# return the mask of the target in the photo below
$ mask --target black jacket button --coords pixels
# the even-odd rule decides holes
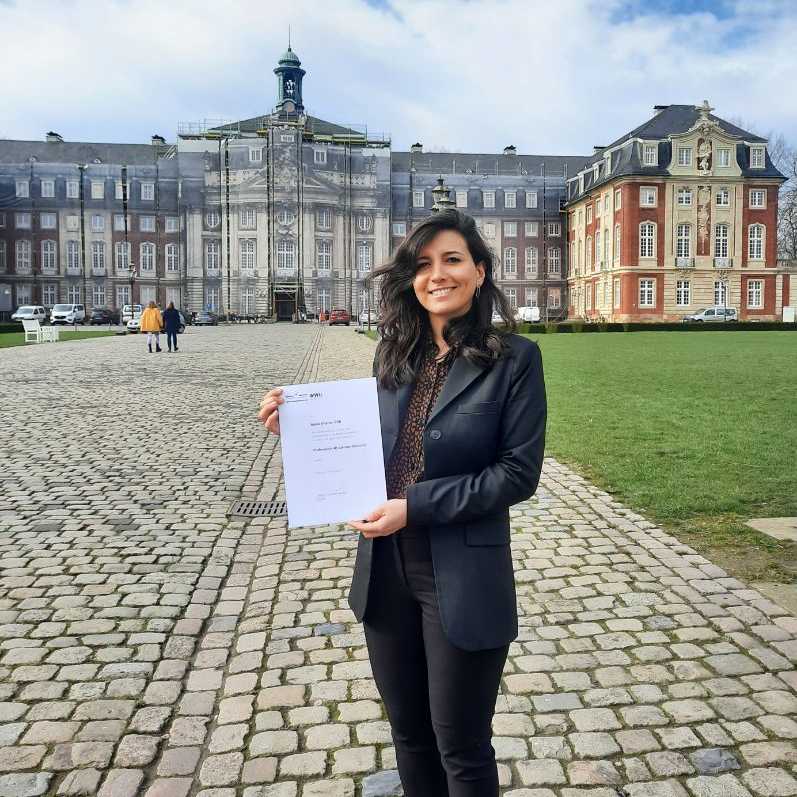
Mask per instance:
[[[440,430],[434,429],[429,432],[430,439],[435,440],[439,440],[442,436],[442,434]]]

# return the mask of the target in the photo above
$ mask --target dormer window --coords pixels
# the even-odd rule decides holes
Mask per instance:
[[[764,168],[765,164],[765,148],[761,146],[754,147],[751,147],[750,164],[750,168]]]
[[[718,167],[726,167],[730,166],[730,148],[717,148],[717,163]]]
[[[692,162],[692,148],[679,146],[677,149],[678,163],[679,166],[686,167],[691,166]]]
[[[658,147],[654,144],[645,144],[643,150],[643,165],[648,166],[656,166],[658,163]]]
[[[599,180],[600,172],[600,166],[601,165],[597,164],[593,167],[593,183],[595,183]]]

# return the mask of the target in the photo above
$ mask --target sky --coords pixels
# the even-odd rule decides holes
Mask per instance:
[[[52,129],[68,140],[146,143],[155,132],[174,142],[180,123],[249,118],[271,111],[276,100],[275,66],[289,39],[305,70],[304,101],[307,112],[335,123],[358,125],[390,136],[394,149],[404,150],[418,140],[428,151],[495,152],[512,143],[523,154],[587,154],[647,120],[654,104],[698,104],[707,98],[718,116],[741,123],[760,135],[780,134],[797,145],[797,3],[792,0],[333,0],[215,0],[0,0],[0,76],[0,138],[41,140]]]

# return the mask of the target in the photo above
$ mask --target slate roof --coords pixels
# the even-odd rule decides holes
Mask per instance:
[[[507,155],[492,153],[414,153],[403,151],[392,151],[391,156],[392,172],[408,172],[412,164],[416,171],[440,174],[467,174],[469,169],[473,175],[492,175],[521,176],[526,175],[539,177],[542,173],[542,167],[544,163],[546,176],[553,178],[573,175],[577,173],[588,159],[588,156]]]
[[[578,192],[578,184],[575,180],[568,185],[568,201],[574,201],[596,187],[620,176],[631,175],[669,177],[668,165],[672,156],[672,145],[669,136],[686,132],[698,122],[700,114],[695,105],[668,105],[654,116],[586,160],[580,169],[570,174],[571,180],[578,172],[585,169],[583,194]],[[736,158],[743,176],[749,177],[785,179],[772,162],[767,149],[764,168],[749,169],[749,144],[766,143],[766,139],[744,130],[710,113],[708,118],[717,124],[725,132],[738,140],[736,147]],[[658,141],[658,154],[657,165],[650,166],[642,164],[640,147],[636,139]],[[604,153],[609,150],[613,150],[611,154],[611,172],[606,174]],[[592,166],[600,164],[599,178],[595,181]]]
[[[274,120],[297,121],[296,113],[292,114],[281,113],[277,114],[262,115],[210,129],[214,132],[231,132],[254,133],[263,128],[266,119],[270,117]],[[316,117],[307,115],[305,128],[316,135],[335,135],[362,136],[364,132],[326,121]]]
[[[42,163],[58,163],[91,164],[98,160],[103,164],[152,165],[156,162],[156,155],[163,156],[171,150],[174,145],[128,144],[73,142],[53,142],[0,139],[0,163],[19,164],[28,162],[31,157]]]

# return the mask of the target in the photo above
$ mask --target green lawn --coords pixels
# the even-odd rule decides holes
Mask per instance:
[[[549,407],[547,453],[574,466],[593,481],[744,578],[752,579],[793,580],[797,569],[796,546],[778,543],[743,526],[743,521],[752,517],[797,515],[797,424],[793,405],[797,394],[797,335],[786,332],[724,332],[714,334],[645,333],[532,335],[543,351]]]
[[[102,331],[95,331],[83,330],[75,331],[61,330],[59,337],[59,343],[69,341],[115,335],[113,331],[104,330]],[[18,333],[4,333],[0,334],[0,348],[24,345],[49,345],[47,344],[35,344],[31,343],[25,344],[24,335],[23,331]]]

